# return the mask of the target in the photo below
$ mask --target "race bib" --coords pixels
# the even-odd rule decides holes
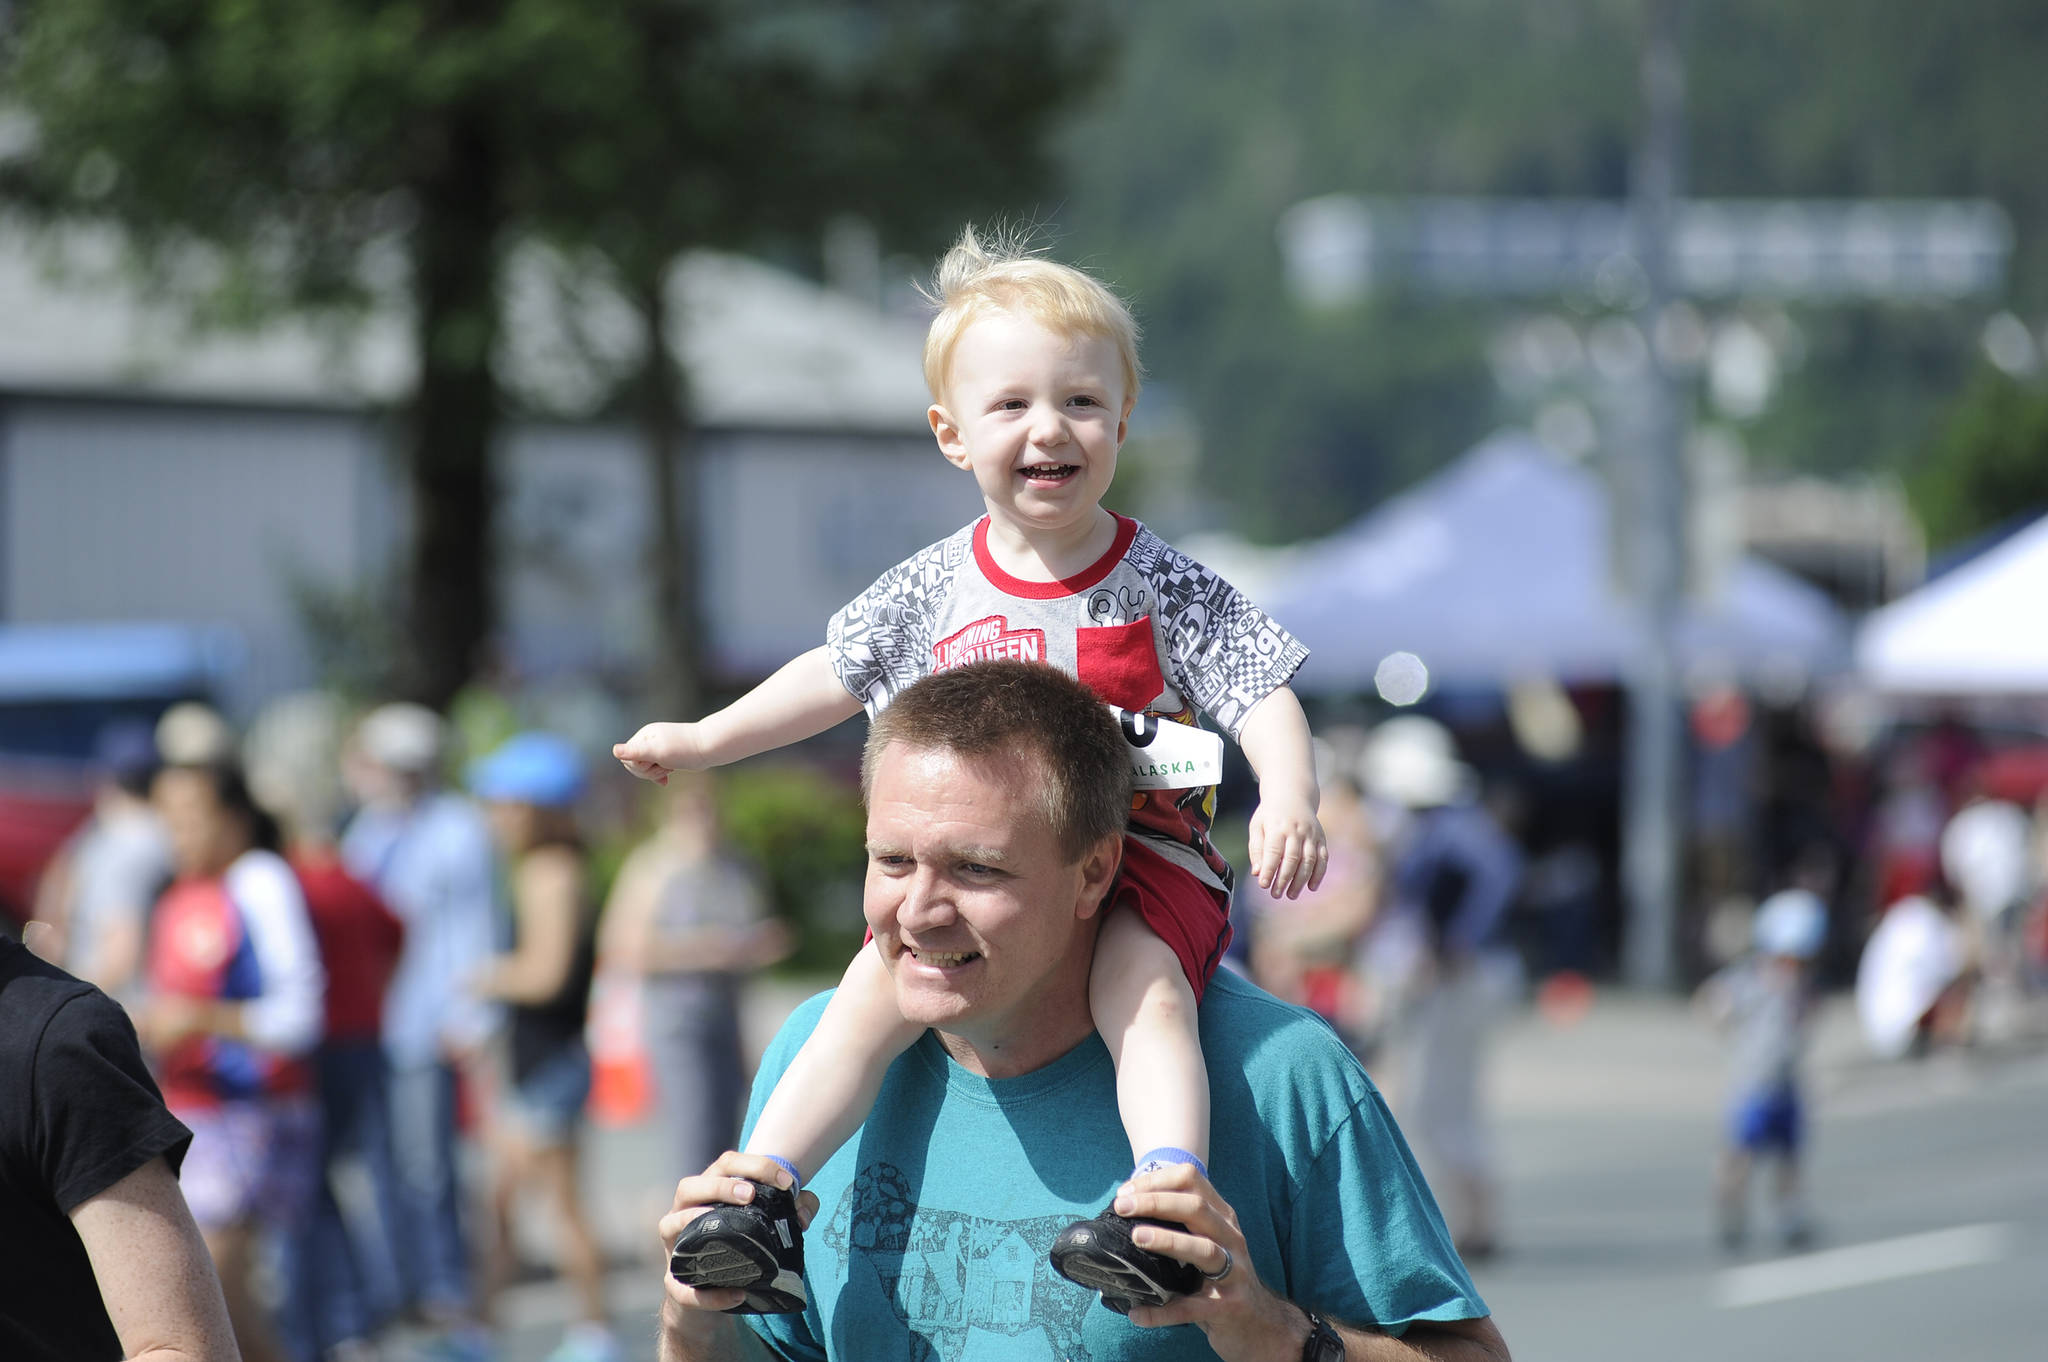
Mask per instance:
[[[1112,706],[1128,746],[1134,786],[1138,789],[1193,789],[1221,784],[1224,747],[1220,736],[1206,729]]]

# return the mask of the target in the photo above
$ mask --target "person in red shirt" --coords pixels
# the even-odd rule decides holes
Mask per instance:
[[[133,1015],[138,1035],[153,1060],[166,1105],[194,1133],[179,1182],[215,1261],[238,1343],[247,1362],[285,1357],[256,1274],[270,1247],[293,1242],[311,1210],[317,1169],[318,1116],[311,1059],[320,1039],[325,981],[300,886],[277,852],[273,822],[253,801],[239,769],[222,765],[166,768],[155,779],[152,796],[168,832],[179,877],[154,908],[146,958],[147,994]]]
[[[404,926],[378,895],[345,869],[335,844],[342,799],[338,774],[339,708],[326,696],[295,696],[279,702],[253,725],[247,745],[251,780],[258,798],[279,823],[288,862],[299,882],[327,978],[323,1040],[313,1059],[321,1109],[321,1175],[312,1212],[287,1254],[284,1324],[298,1357],[327,1360],[372,1355],[370,1341],[379,1324],[396,1309],[402,1295],[384,1234],[393,1160],[386,1092],[388,1077],[381,1036],[384,999],[404,939]],[[337,1166],[354,1161],[366,1170],[381,1202],[377,1207],[345,1207],[335,1193]]]
[[[314,1209],[294,1256],[292,1331],[316,1343],[310,1356],[330,1359],[366,1343],[383,1315],[394,1306],[399,1290],[389,1277],[389,1254],[375,1238],[384,1218],[376,1214],[370,1227],[352,1226],[335,1193],[335,1167],[351,1159],[360,1161],[380,1191],[387,1183],[391,1157],[381,1019],[384,993],[396,964],[404,928],[380,899],[343,868],[330,841],[294,841],[287,858],[299,878],[327,974],[326,1038],[314,1057],[322,1111],[322,1174]]]

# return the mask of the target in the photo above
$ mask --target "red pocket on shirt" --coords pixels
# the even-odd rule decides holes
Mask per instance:
[[[1158,699],[1165,687],[1149,617],[1142,617],[1127,624],[1083,627],[1076,632],[1078,677],[1107,702],[1130,711],[1141,711]]]

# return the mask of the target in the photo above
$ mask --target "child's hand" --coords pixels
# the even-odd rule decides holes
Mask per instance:
[[[1327,865],[1328,851],[1325,833],[1312,807],[1306,801],[1284,796],[1262,799],[1251,818],[1249,828],[1249,858],[1255,880],[1275,898],[1293,898],[1320,885]]]
[[[625,742],[613,745],[613,754],[633,775],[665,786],[673,771],[699,769],[705,764],[699,747],[696,724],[657,722],[645,725]]]

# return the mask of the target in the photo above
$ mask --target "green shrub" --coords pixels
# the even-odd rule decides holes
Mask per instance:
[[[728,839],[760,869],[767,881],[774,910],[790,922],[798,937],[797,951],[782,968],[785,972],[838,976],[861,942],[865,926],[861,911],[865,822],[857,788],[816,768],[796,763],[749,765],[721,774],[721,802]]]

